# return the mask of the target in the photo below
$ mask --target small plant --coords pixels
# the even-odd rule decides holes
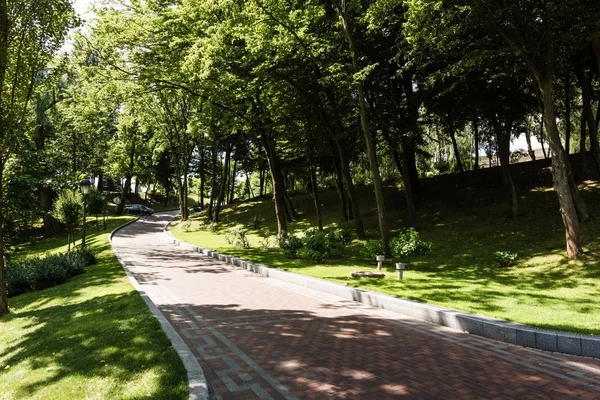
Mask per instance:
[[[518,254],[517,253],[513,253],[506,251],[498,251],[493,254],[494,261],[495,260],[496,261],[499,267],[506,268],[516,265],[516,259],[518,258]]]
[[[284,254],[290,258],[297,258],[297,252],[303,247],[303,243],[301,239],[297,237],[292,234],[286,234],[280,236],[278,240],[279,247],[283,250]]]
[[[234,240],[234,236],[232,231],[229,231],[225,233],[224,237],[228,244],[233,244]]]
[[[206,225],[206,228],[210,231],[214,233],[218,232],[218,231],[220,228],[219,223],[214,221],[211,221],[210,223]]]
[[[82,213],[82,208],[83,206],[81,193],[69,190],[61,192],[54,204],[53,216],[66,226],[68,234],[68,252],[70,252],[71,246],[71,242],[75,243],[75,230],[79,223]]]
[[[309,258],[315,262],[320,262],[327,258],[331,255],[332,247],[328,235],[321,231],[316,231],[306,235],[303,241],[306,252]]]
[[[398,236],[394,237],[390,242],[390,246],[393,256],[404,258],[407,257],[417,257],[425,254],[430,251],[432,247],[432,243],[423,241],[419,237],[419,233],[413,228],[408,228],[400,232]]]
[[[188,220],[183,221],[181,226],[182,228],[185,232],[189,232],[191,230],[192,224],[191,220],[188,219]]]
[[[381,242],[378,240],[367,240],[364,244],[360,252],[361,256],[365,259],[371,261],[375,259],[377,255],[383,254]]]
[[[252,229],[259,229],[260,225],[264,222],[264,218],[263,218],[259,215],[254,215],[251,220],[250,223],[252,227]]]
[[[226,236],[226,239],[229,235],[228,243],[233,244],[237,247],[245,249],[250,248],[250,245],[247,236],[247,230],[241,229],[236,229],[229,232]]]
[[[262,229],[259,233],[260,238],[261,236],[260,242],[261,248],[264,250],[268,250],[274,243],[274,237],[271,232],[268,228],[264,228],[266,229]]]

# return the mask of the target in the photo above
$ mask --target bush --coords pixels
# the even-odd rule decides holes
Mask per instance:
[[[516,259],[518,258],[518,254],[505,251],[498,251],[493,254],[494,261],[495,260],[496,261],[499,267],[503,267],[505,268],[510,267],[516,265]]]
[[[381,242],[378,240],[369,240],[364,243],[363,247],[360,252],[361,256],[365,259],[371,261],[375,260],[376,256],[383,254]]]
[[[286,234],[281,236],[280,235],[278,242],[279,246],[283,251],[285,255],[291,258],[297,258],[297,252],[303,247],[303,243],[301,239],[297,237],[292,234]]]
[[[306,252],[309,258],[315,262],[320,262],[329,257],[332,250],[332,246],[329,240],[328,235],[321,231],[317,231],[315,232],[311,232],[306,235],[303,241]]]
[[[397,257],[417,257],[425,254],[430,251],[432,247],[432,243],[423,241],[419,239],[419,233],[413,228],[408,228],[401,231],[399,235],[394,238],[390,241],[390,247],[393,255]]]
[[[190,219],[183,221],[181,225],[182,228],[185,232],[189,232],[191,230],[192,224],[192,223]]]
[[[7,264],[6,279],[9,297],[30,291],[44,289],[68,281],[71,277],[82,274],[87,266],[95,264],[97,261],[95,254],[86,249],[69,253],[49,255],[43,258],[39,257],[34,257],[20,262]]]
[[[248,230],[240,229],[236,229],[228,232],[225,236],[228,243],[244,249],[250,248],[250,244],[246,235]]]
[[[339,228],[327,233],[326,237],[330,244],[332,250],[341,250],[349,244],[351,243],[352,239],[352,230],[348,228],[344,229]]]
[[[206,227],[207,229],[214,233],[218,231],[220,227],[218,222],[211,221]]]
[[[254,215],[251,220],[250,223],[252,227],[252,229],[258,229],[263,222],[264,222],[264,218],[263,218],[259,215]]]
[[[266,228],[260,230],[259,235],[261,238],[260,243],[261,247],[263,250],[267,250],[272,246],[274,237],[271,232],[268,228]]]

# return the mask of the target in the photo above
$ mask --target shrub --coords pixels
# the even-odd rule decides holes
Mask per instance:
[[[305,236],[303,241],[306,252],[309,258],[315,262],[320,262],[329,257],[332,250],[332,246],[329,240],[328,235],[321,231],[317,231],[315,232],[311,232]]]
[[[218,231],[220,227],[218,222],[211,221],[207,226],[206,224],[207,229],[211,231],[212,232],[216,232]]]
[[[375,259],[377,255],[383,254],[381,242],[378,240],[367,240],[364,244],[360,252],[361,256],[365,259],[371,261]]]
[[[44,289],[65,282],[74,276],[82,274],[85,270],[86,266],[95,264],[97,261],[95,254],[86,249],[69,253],[49,255],[43,258],[39,257],[35,257],[16,263],[8,263],[6,275],[6,280],[9,296],[13,296],[30,291]]]
[[[259,233],[260,238],[261,237],[260,243],[261,247],[263,250],[267,250],[272,246],[274,237],[271,232],[268,228],[264,228],[266,229],[262,229]]]
[[[264,220],[260,215],[254,215],[251,220],[250,222],[252,227],[252,229],[258,229]]]
[[[247,237],[247,230],[241,229],[235,229],[228,232],[225,236],[228,243],[244,249],[251,248]]]
[[[53,215],[54,217],[66,226],[69,235],[68,238],[68,251],[70,251],[71,244],[71,240],[75,241],[74,238],[75,230],[79,223],[79,221],[82,215],[82,195],[78,192],[66,190],[61,192],[54,204]]]
[[[192,224],[191,220],[189,219],[184,221],[183,221],[181,226],[182,228],[185,232],[189,232],[191,230]]]
[[[510,267],[516,265],[516,259],[518,258],[518,254],[505,251],[498,251],[493,254],[494,261],[495,260],[496,261],[499,267],[505,267],[503,268]]]
[[[343,229],[339,228],[327,233],[326,237],[329,242],[330,246],[332,250],[341,250],[349,244],[352,240],[352,232],[350,228]]]
[[[408,228],[400,232],[398,236],[394,237],[390,242],[390,247],[393,255],[397,257],[415,257],[423,255],[430,251],[432,247],[432,243],[420,240],[418,232],[413,228]]]
[[[283,251],[285,255],[291,258],[297,258],[297,252],[303,247],[303,243],[301,239],[297,237],[292,234],[286,234],[281,236],[280,235],[278,242],[279,246]]]

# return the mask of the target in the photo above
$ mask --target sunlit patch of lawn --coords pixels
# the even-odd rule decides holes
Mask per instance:
[[[88,248],[98,253],[98,264],[89,267],[87,272],[59,286],[10,298],[11,314],[0,318],[0,399],[109,399],[155,398],[182,399],[187,398],[188,392],[186,372],[176,352],[139,295],[130,284],[122,268],[110,249],[107,232],[131,219],[131,217],[110,217],[107,231],[97,231],[91,227],[88,238]],[[20,245],[19,258],[66,250],[66,236]]]

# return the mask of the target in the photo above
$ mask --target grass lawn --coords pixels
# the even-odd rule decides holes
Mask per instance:
[[[128,221],[132,217],[110,217],[107,231],[96,232],[95,227],[89,228],[87,246],[98,253],[98,264],[89,267],[87,272],[59,286],[10,298],[11,314],[0,318],[0,399],[135,399],[142,398],[165,399],[186,399],[188,395],[186,371],[176,352],[141,298],[131,285],[118,261],[111,251],[107,232]],[[19,245],[19,257],[66,251],[66,236]]]
[[[506,217],[508,206],[503,201],[501,188],[485,192],[469,184],[489,185],[489,180],[451,185],[445,194],[440,192],[439,182],[425,181],[422,197],[417,202],[419,230],[422,239],[433,242],[433,250],[421,258],[386,261],[386,278],[379,280],[349,278],[351,271],[375,269],[375,260],[362,260],[359,254],[362,243],[355,240],[342,255],[317,265],[305,257],[293,260],[287,259],[274,242],[268,250],[261,249],[258,230],[253,230],[251,221],[258,215],[266,219],[262,226],[276,232],[273,204],[271,200],[245,202],[225,209],[219,231],[214,233],[204,228],[202,216],[198,216],[186,230],[178,223],[173,228],[174,235],[182,240],[285,270],[384,293],[544,328],[600,335],[600,224],[596,221],[582,224],[582,235],[585,254],[575,261],[566,259],[564,232],[555,193],[546,185],[537,183],[519,189],[521,215],[515,221]],[[317,225],[310,195],[293,196],[294,205],[302,213],[290,230],[299,234],[308,227]],[[402,195],[393,187],[387,187],[386,200],[393,231],[405,226],[405,209]],[[327,227],[352,226],[352,222],[340,222],[337,195],[332,191],[319,194],[323,209],[323,222]],[[376,211],[373,195],[367,187],[361,190],[361,211],[364,215],[368,236],[377,238]],[[587,181],[582,186],[582,195],[595,216],[600,216],[600,185],[595,181]],[[250,249],[235,248],[225,240],[225,233],[236,226],[249,229]],[[493,259],[494,251],[511,251],[519,254],[518,265],[511,268],[497,268]],[[398,261],[409,262],[409,269],[404,274],[404,280],[398,282],[393,264]],[[517,175],[522,181],[530,178]]]

